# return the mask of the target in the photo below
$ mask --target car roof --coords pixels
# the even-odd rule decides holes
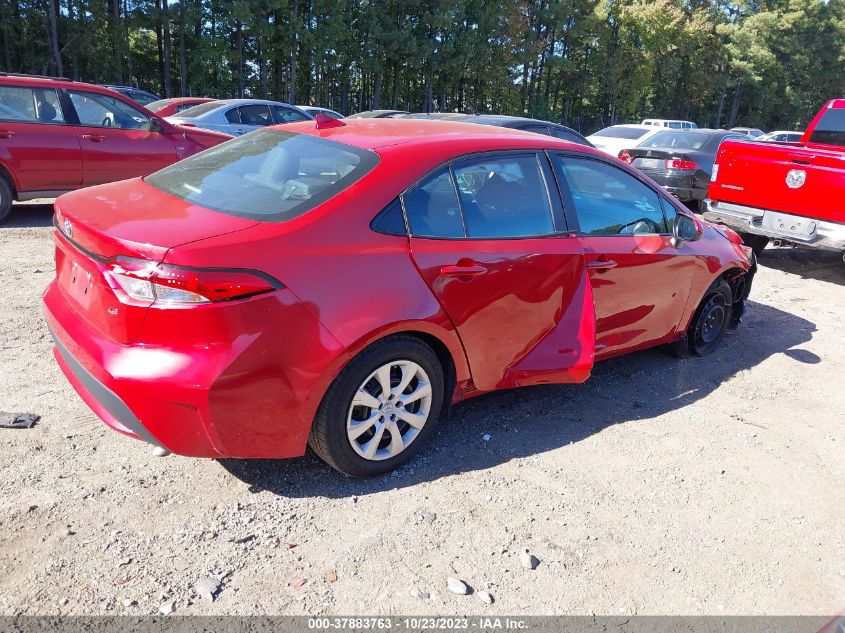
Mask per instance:
[[[469,147],[475,141],[479,146],[493,145],[498,141],[509,141],[504,147],[523,146],[528,149],[540,148],[551,145],[587,147],[560,139],[505,127],[481,125],[459,121],[410,119],[352,119],[346,118],[343,125],[319,128],[312,121],[291,123],[273,127],[289,132],[296,132],[308,134],[369,150],[374,150],[384,147],[401,145],[406,147],[423,146],[441,143],[459,142],[465,145],[469,151],[476,151]]]
[[[117,91],[112,87],[75,81],[67,78],[17,74],[0,72],[0,84],[6,85],[73,90],[83,89],[92,92],[96,92],[107,95],[112,95]],[[139,89],[131,88],[143,92],[147,92]]]

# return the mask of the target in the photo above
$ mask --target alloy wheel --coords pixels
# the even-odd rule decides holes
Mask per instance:
[[[418,435],[428,420],[431,412],[432,390],[430,378],[420,365],[410,360],[395,360],[384,364],[369,375],[356,391],[348,411],[346,428],[349,442],[357,454],[365,459],[376,461],[392,458],[404,451]]]

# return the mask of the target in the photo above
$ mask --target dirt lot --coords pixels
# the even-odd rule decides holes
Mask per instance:
[[[834,255],[774,249],[764,252],[745,322],[718,353],[706,359],[679,362],[655,350],[600,364],[586,385],[535,388],[487,396],[459,406],[421,457],[392,476],[372,481],[345,480],[313,457],[276,463],[153,458],[147,446],[107,430],[75,395],[53,361],[49,337],[41,316],[40,293],[53,274],[48,205],[19,206],[0,234],[0,410],[40,412],[43,420],[31,430],[0,430],[0,614],[156,613],[171,601],[176,614],[460,613],[571,614],[829,614],[845,608],[845,410],[843,322],[845,311],[845,265]],[[211,576],[223,582],[214,602],[199,596],[194,585]],[[447,576],[463,578],[477,593],[461,597],[446,590]],[[519,555],[527,549],[541,561],[536,570],[522,568]],[[478,598],[483,589],[495,596],[492,606]]]

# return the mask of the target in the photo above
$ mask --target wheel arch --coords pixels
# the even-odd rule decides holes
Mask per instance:
[[[0,178],[4,178],[11,188],[13,200],[17,200],[18,192],[18,186],[11,172],[5,165],[1,160],[0,163]]]

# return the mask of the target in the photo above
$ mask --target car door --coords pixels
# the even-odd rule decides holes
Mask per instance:
[[[558,153],[552,159],[563,193],[567,219],[577,229],[584,251],[595,304],[596,322],[596,357],[600,358],[650,346],[671,338],[677,330],[688,300],[695,263],[693,250],[683,243],[677,249],[673,244],[672,233],[676,212],[669,200],[627,170],[595,157]]]
[[[553,178],[544,157],[534,151],[469,157],[437,170],[403,195],[402,199],[409,226],[412,259],[456,327],[467,354],[475,387],[481,391],[540,383],[581,382],[588,377],[593,363],[594,319],[590,286],[587,279],[582,250],[577,238],[564,236],[563,217],[557,195],[551,195],[547,185]]]
[[[82,150],[84,186],[88,186],[146,175],[173,163],[178,159],[177,148],[178,139],[167,133],[152,130],[150,116],[121,99],[100,93],[82,90],[69,90],[68,94],[78,121],[77,132]]]
[[[68,124],[58,91],[54,89],[0,85],[0,161],[12,175],[20,192],[45,191],[63,191],[78,188],[82,183],[82,155],[78,138],[72,125]]]
[[[225,114],[227,121],[231,124],[230,133],[236,135],[242,135],[269,125],[274,123],[269,106],[264,104],[251,104],[249,105],[244,105],[228,110]]]

